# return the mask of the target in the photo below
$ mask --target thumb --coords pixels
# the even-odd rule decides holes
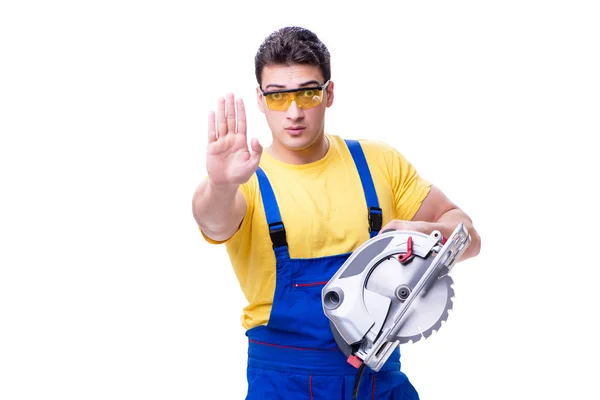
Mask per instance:
[[[263,151],[263,148],[257,138],[252,138],[251,141],[251,147],[253,151],[250,159],[252,164],[256,166],[257,167],[260,161],[261,156]]]

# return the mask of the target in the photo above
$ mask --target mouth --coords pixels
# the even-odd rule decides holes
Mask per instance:
[[[285,130],[288,134],[293,135],[298,135],[302,133],[305,129],[305,127],[297,126],[288,126],[290,127],[286,127]]]

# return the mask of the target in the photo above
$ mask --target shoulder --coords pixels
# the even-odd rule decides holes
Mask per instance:
[[[380,140],[359,138],[358,141],[365,152],[370,154],[387,157],[385,159],[390,159],[394,157],[402,156],[399,150],[394,147],[387,142]]]
[[[401,170],[411,170],[415,168],[402,151],[387,142],[381,140],[363,139],[358,139],[364,149],[367,158],[374,164],[382,164],[393,174],[397,173]]]
[[[343,149],[347,149],[349,144],[358,143],[360,147],[365,155],[384,155],[389,156],[398,151],[386,142],[380,140],[361,138],[347,138],[337,135],[328,134],[327,136],[334,148]]]
[[[383,168],[391,171],[403,165],[406,166],[410,163],[401,152],[386,141],[366,138],[348,139],[335,135],[327,135],[337,148],[347,148],[346,141],[358,143],[369,165],[373,167]]]
[[[364,153],[370,153],[381,155],[392,155],[399,152],[398,150],[387,142],[386,141],[359,137],[355,139],[345,138],[341,136],[337,135],[333,135],[329,134],[328,137],[337,147],[347,147],[346,142],[358,142]]]

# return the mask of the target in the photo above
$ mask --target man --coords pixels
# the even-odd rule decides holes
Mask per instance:
[[[248,149],[244,103],[231,94],[219,99],[217,113],[211,112],[208,119],[207,177],[198,187],[193,198],[193,213],[203,236],[209,243],[225,245],[240,285],[248,301],[241,320],[249,339],[247,379],[248,383],[247,399],[351,399],[356,373],[336,344],[321,306],[321,289],[355,249],[384,229],[414,230],[427,233],[437,229],[447,238],[461,221],[472,235],[472,243],[461,260],[478,255],[480,239],[470,219],[437,188],[420,177],[413,166],[397,151],[384,143],[370,140],[350,141],[325,133],[325,112],[334,102],[334,84],[331,80],[330,56],[326,47],[313,32],[297,27],[288,27],[272,33],[261,45],[255,58],[258,108],[264,113],[272,134],[272,145],[265,150],[255,138]],[[379,372],[365,371],[358,395],[359,399],[418,399],[417,392],[400,368],[400,355],[398,348]],[[383,223],[378,227],[370,213],[381,215]]]

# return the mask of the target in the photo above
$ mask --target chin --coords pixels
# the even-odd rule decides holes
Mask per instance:
[[[313,145],[317,139],[317,136],[301,135],[295,136],[284,134],[284,138],[281,138],[280,143],[287,148],[291,150],[295,150],[297,151],[306,149]]]

